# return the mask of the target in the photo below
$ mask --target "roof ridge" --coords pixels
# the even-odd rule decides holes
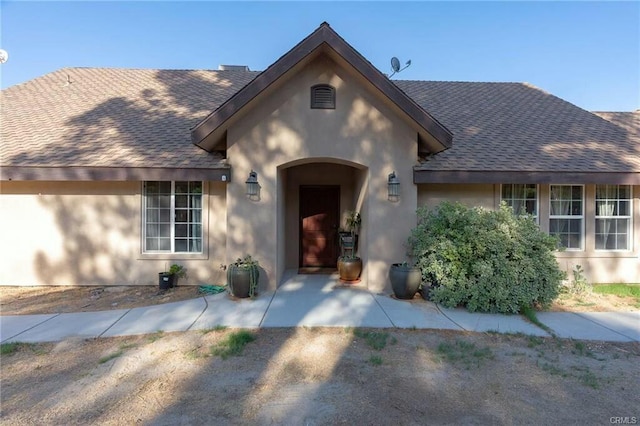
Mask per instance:
[[[525,85],[530,84],[526,82],[506,81],[476,81],[454,80],[418,80],[414,79],[406,80],[390,80],[396,82],[425,82],[432,83],[430,82],[437,83],[455,83],[478,84],[514,84]]]

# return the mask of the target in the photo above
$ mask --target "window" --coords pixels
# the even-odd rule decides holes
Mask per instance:
[[[551,235],[557,235],[560,239],[560,246],[570,250],[583,250],[584,210],[584,187],[580,185],[550,185],[550,217],[549,230]]]
[[[631,210],[631,187],[627,185],[596,185],[596,206],[595,219],[596,231],[595,229],[596,250],[630,250]]]
[[[538,210],[537,185],[533,184],[503,184],[501,187],[501,200],[511,207],[516,215],[523,215],[527,214],[532,215],[537,222],[538,214]]]
[[[335,109],[336,102],[335,93],[335,88],[329,85],[325,84],[319,84],[311,87],[311,109]]]
[[[202,190],[203,186],[202,182],[178,181],[174,182],[162,181],[146,181],[144,185],[144,213],[143,217],[144,223],[143,232],[144,252],[189,253],[202,253]]]

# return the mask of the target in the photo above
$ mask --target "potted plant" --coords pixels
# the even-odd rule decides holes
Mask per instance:
[[[388,275],[390,280],[393,292],[396,298],[401,299],[413,299],[416,293],[421,289],[422,279],[422,274],[420,268],[410,265],[407,261],[400,263],[395,263],[391,264]]]
[[[228,291],[232,296],[240,298],[255,297],[257,294],[257,289],[259,278],[259,262],[248,255],[243,258],[239,258],[234,262],[227,266],[227,279]]]
[[[159,273],[159,286],[160,290],[166,290],[175,286],[177,286],[178,279],[183,277],[187,274],[185,268],[181,265],[176,264],[172,264],[169,269]]]
[[[361,216],[359,212],[355,211],[348,211],[346,219],[346,233],[342,233],[340,237],[341,253],[338,259],[338,268],[340,279],[345,282],[355,282],[359,281],[360,276],[362,269],[362,259],[356,255],[357,249],[357,232],[361,224]]]
[[[182,265],[176,264],[172,264],[169,270],[169,273],[173,275],[174,278],[173,283],[173,287],[177,287],[179,279],[185,277],[186,275],[186,270]]]

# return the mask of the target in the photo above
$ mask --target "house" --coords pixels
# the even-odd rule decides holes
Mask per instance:
[[[591,282],[640,282],[640,129],[638,112],[593,114],[527,83],[438,82],[389,80],[325,22],[261,73],[233,65],[220,70],[150,70],[87,68],[65,68],[2,91],[0,233],[2,234],[0,285],[151,285],[172,262],[186,266],[191,284],[224,282],[220,266],[248,253],[261,262],[261,288],[275,289],[288,272],[301,268],[334,267],[337,256],[337,230],[348,209],[361,212],[363,225],[359,237],[359,254],[363,260],[362,284],[374,291],[386,291],[388,265],[405,259],[405,242],[415,223],[417,206],[434,206],[447,199],[494,209],[504,200],[518,212],[533,213],[542,230],[559,236],[565,250],[556,254],[562,269],[570,271],[580,263]],[[399,181],[398,194],[390,194],[390,178]]]

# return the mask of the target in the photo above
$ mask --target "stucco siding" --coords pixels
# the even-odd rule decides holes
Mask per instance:
[[[4,237],[0,251],[0,285],[158,285],[158,272],[165,270],[171,263],[179,263],[187,267],[188,277],[182,284],[216,281],[220,284],[221,272],[219,265],[225,261],[224,248],[226,243],[225,188],[223,184],[213,183],[209,185],[207,217],[205,240],[208,240],[209,252],[199,255],[141,254],[141,215],[142,207],[141,182],[3,182],[0,197],[0,234]]]
[[[293,188],[284,186],[279,192],[277,178],[292,180],[292,174],[278,172],[305,163],[336,163],[353,168],[357,175],[353,185],[355,207],[361,211],[363,222],[360,254],[365,265],[363,279],[372,290],[387,287],[386,271],[390,262],[404,259],[405,250],[403,244],[415,220],[417,194],[412,175],[412,167],[417,160],[417,133],[408,126],[405,120],[379,101],[369,87],[326,57],[320,57],[294,76],[279,90],[255,105],[249,114],[243,116],[227,132],[227,157],[234,171],[234,181],[227,187],[229,236],[227,246],[229,259],[246,252],[259,258],[264,271],[261,277],[261,285],[273,288],[278,284],[280,270],[277,266],[278,244],[298,244],[286,238],[274,238],[285,233],[277,227],[283,226],[291,232],[292,223],[279,224],[276,219],[278,210],[296,205],[291,199]],[[336,88],[336,109],[328,110],[310,108],[310,87],[319,83],[328,83]],[[258,172],[261,189],[260,200],[249,200],[245,195],[244,181],[252,169]],[[387,175],[395,170],[401,183],[401,195],[399,203],[387,201]],[[287,245],[286,264],[292,265],[292,249]],[[324,180],[318,172],[317,182]]]
[[[460,202],[468,206],[478,206],[491,209],[496,208],[496,188],[500,185],[486,184],[422,184],[418,186],[418,205],[432,209],[444,201],[455,202]]]

